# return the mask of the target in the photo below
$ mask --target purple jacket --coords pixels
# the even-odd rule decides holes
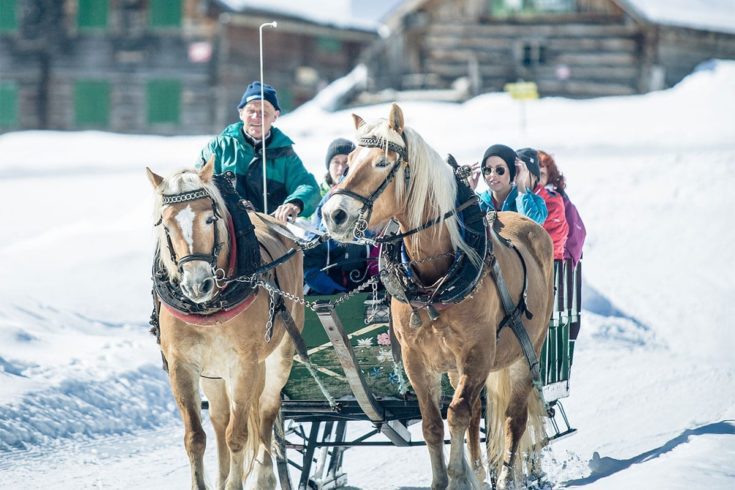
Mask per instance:
[[[562,192],[565,208],[565,214],[569,229],[564,251],[564,259],[571,259],[574,267],[578,263],[582,256],[583,246],[586,236],[586,229],[575,205],[569,199],[566,193]]]

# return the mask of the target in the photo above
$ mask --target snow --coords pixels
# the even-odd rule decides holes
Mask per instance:
[[[577,434],[550,448],[543,466],[557,487],[620,488],[732,488],[735,481],[735,331],[733,327],[735,274],[730,247],[735,239],[729,191],[735,180],[735,62],[711,62],[672,89],[639,96],[578,100],[550,98],[526,103],[527,127],[520,128],[520,105],[503,94],[483,95],[462,104],[411,102],[401,104],[407,121],[442,153],[452,152],[461,163],[472,163],[494,142],[551,150],[568,179],[569,191],[587,225],[583,326],[575,355],[571,396],[564,404]],[[0,488],[180,488],[189,485],[189,469],[182,442],[183,431],[153,337],[147,333],[151,305],[149,271],[152,248],[152,191],[143,167],[165,174],[191,164],[210,135],[177,138],[110,134],[30,131],[0,135],[0,410]],[[350,449],[344,456],[350,486],[363,489],[424,488],[431,485],[427,449],[416,448]],[[279,119],[277,123],[297,144],[295,149],[319,180],[325,172],[323,153],[333,137],[353,135],[350,111],[329,112],[323,108],[349,84],[344,81],[314,102]],[[388,116],[388,104],[354,109],[366,120]],[[210,425],[206,423],[210,444],[206,459],[211,481],[216,467]]]

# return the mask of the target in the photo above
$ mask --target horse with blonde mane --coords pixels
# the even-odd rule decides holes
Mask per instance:
[[[422,303],[420,308],[398,288],[391,301],[392,324],[401,348],[404,367],[417,396],[422,417],[423,434],[429,451],[433,475],[432,489],[479,488],[486,475],[481,455],[479,429],[482,415],[481,390],[487,387],[488,457],[491,475],[499,488],[513,488],[530,462],[535,462],[544,437],[542,403],[521,344],[511,328],[501,328],[510,319],[503,296],[512,298],[527,333],[527,349],[539,356],[553,309],[553,246],[548,234],[540,226],[517,213],[498,213],[494,224],[496,232],[488,230],[488,254],[482,257],[463,240],[463,226],[456,217],[457,184],[451,167],[412,129],[405,126],[402,110],[394,104],[387,119],[370,124],[353,114],[359,147],[348,156],[348,172],[323,207],[323,219],[331,236],[344,242],[363,237],[363,229],[392,218],[399,223],[403,248],[403,265],[407,265],[407,282],[420,285],[419,289],[436,293],[446,281],[455,259],[461,254],[481,270],[471,291],[452,304]],[[443,455],[444,428],[440,407],[442,373],[447,373],[455,391],[447,412],[451,446],[448,466]],[[469,463],[465,453],[464,438],[468,432]],[[524,432],[533,437],[522,443]],[[502,272],[495,270],[494,260]]]
[[[241,490],[244,480],[255,489],[275,488],[276,483],[270,451],[273,427],[280,408],[282,389],[289,377],[294,353],[294,343],[286,332],[288,317],[299,332],[303,327],[304,306],[286,299],[275,308],[267,291],[260,285],[253,285],[250,296],[230,308],[199,316],[180,311],[164,301],[159,313],[160,345],[169,374],[170,384],[184,424],[184,443],[191,467],[192,489],[206,489],[203,461],[206,443],[201,417],[200,385],[207,397],[211,421],[215,432],[218,457],[218,489]],[[164,178],[147,169],[149,179],[155,190],[155,213],[158,253],[156,266],[161,268],[169,284],[193,310],[204,305],[223,304],[217,299],[226,294],[220,270],[231,272],[236,245],[230,214],[220,191],[213,181],[213,161],[211,160],[200,171],[184,170]],[[273,230],[279,224],[264,214],[249,213],[257,241],[252,252],[259,265],[283,256],[296,245]],[[296,297],[302,297],[303,279],[301,256],[297,255],[259,276],[262,281],[271,283]]]

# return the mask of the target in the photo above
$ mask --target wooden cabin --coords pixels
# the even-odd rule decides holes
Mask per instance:
[[[405,0],[384,20],[391,33],[373,47],[367,63],[374,93],[384,89],[448,89],[459,80],[465,80],[466,97],[480,93],[503,90],[505,84],[522,80],[535,82],[541,96],[585,97],[636,94],[672,86],[689,73],[698,63],[715,57],[735,59],[735,34],[698,28],[659,25],[646,19],[631,2],[624,0]]]
[[[196,134],[217,132],[237,118],[235,107],[248,83],[259,78],[258,28],[261,23],[276,20],[279,28],[267,32],[264,52],[266,60],[265,79],[276,87],[284,110],[292,109],[315,95],[323,86],[350,71],[356,62],[358,53],[377,37],[372,29],[343,28],[281,13],[244,7],[233,9],[230,2],[189,0],[0,0],[0,131],[27,129],[79,130],[92,129],[132,133],[172,134]]]

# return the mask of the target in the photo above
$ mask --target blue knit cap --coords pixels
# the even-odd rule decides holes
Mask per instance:
[[[261,85],[259,81],[254,81],[249,84],[244,93],[238,106],[238,109],[242,109],[246,104],[253,100],[261,100]],[[273,87],[267,84],[263,84],[263,98],[267,101],[278,111],[280,111],[276,91]]]

